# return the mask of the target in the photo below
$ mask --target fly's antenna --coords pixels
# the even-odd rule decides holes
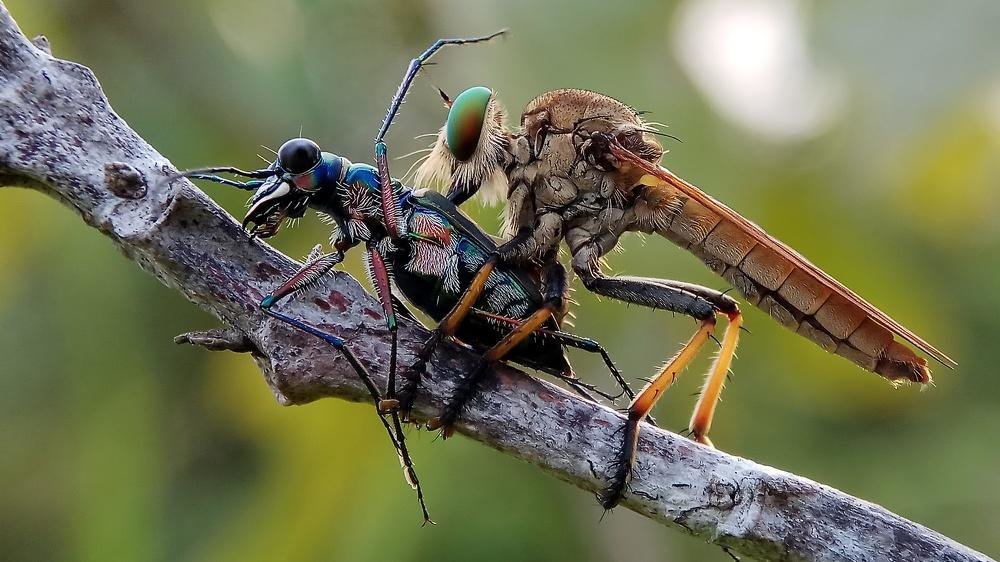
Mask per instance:
[[[438,93],[442,99],[445,107],[449,109],[452,107],[453,101],[441,88],[432,85]]]
[[[651,121],[646,121],[642,123],[645,127],[638,129],[640,131],[671,139],[683,144],[683,140],[676,136],[666,133],[660,131],[659,128],[668,128],[667,124],[661,122]],[[652,113],[648,111],[637,111],[635,115],[639,116]]]

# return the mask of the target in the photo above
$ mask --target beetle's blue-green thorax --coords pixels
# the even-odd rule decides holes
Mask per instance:
[[[356,214],[357,209],[351,209],[357,197],[367,195],[366,199],[379,197],[379,182],[376,168],[370,165],[353,163],[347,159],[325,151],[320,163],[308,172],[293,177],[293,181],[299,189],[312,193],[309,206],[320,212],[331,215],[337,215],[347,221],[347,215]]]
[[[307,172],[293,176],[292,180],[299,189],[312,192],[327,187],[332,187],[343,181],[347,169],[351,166],[351,162],[344,158],[328,152],[323,152],[319,163]]]
[[[466,161],[473,156],[480,140],[489,104],[493,94],[489,88],[478,86],[466,90],[456,97],[452,103],[447,119],[445,132],[448,146],[455,158],[461,161]]]

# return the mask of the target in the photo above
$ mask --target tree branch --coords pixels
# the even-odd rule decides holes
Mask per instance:
[[[317,340],[261,316],[256,305],[280,278],[293,272],[297,264],[261,241],[249,242],[233,218],[187,181],[159,182],[175,168],[115,115],[92,73],[84,66],[50,57],[44,37],[29,42],[0,3],[0,185],[17,185],[43,191],[79,213],[87,224],[100,230],[139,266],[221,320],[228,328],[180,336],[185,341],[219,349],[251,352],[280,404],[304,404],[327,396],[360,401],[368,395],[341,355]],[[868,561],[982,561],[991,559],[880,507],[800,477],[703,447],[673,434],[647,426],[643,428],[637,472],[623,505],[653,519],[750,557],[779,560]],[[591,492],[600,487],[605,465],[619,446],[623,418],[609,409],[582,400],[546,382],[536,380],[512,368],[500,368],[462,418],[458,428],[464,435],[538,466],[558,478]],[[349,275],[337,272],[325,288],[283,306],[288,312],[345,338],[362,360],[376,368],[385,364],[386,337],[378,306]],[[450,345],[440,353],[414,413],[420,420],[437,411],[459,377],[471,368],[475,357]],[[402,362],[410,361],[427,332],[411,322],[400,329]]]

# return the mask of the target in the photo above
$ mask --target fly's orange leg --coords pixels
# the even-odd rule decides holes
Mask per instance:
[[[742,314],[737,310],[727,314],[729,321],[724,334],[720,350],[710,369],[689,423],[689,429],[694,439],[698,442],[710,446],[714,446],[707,435],[710,430],[716,407],[727,377],[738,343],[739,335],[743,321]]]
[[[561,374],[549,373],[554,377],[565,382],[576,392],[583,397],[591,401],[596,401],[590,393],[594,393],[614,404],[621,396],[627,396],[630,400],[636,396],[606,350],[597,341],[558,330],[542,328],[535,331],[536,335],[555,340],[565,346],[600,355],[611,376],[618,385],[619,392],[614,394],[601,390],[595,385],[584,382],[575,375],[571,368]],[[513,328],[519,325],[521,320],[489,313],[473,307],[472,314],[495,323],[503,323]],[[652,417],[648,417],[648,422],[653,423]]]
[[[453,424],[458,417],[465,405],[475,393],[479,383],[490,367],[500,362],[513,349],[549,321],[556,306],[551,300],[524,320],[495,345],[486,352],[479,367],[466,378],[459,382],[451,398],[438,416],[428,421],[427,428],[431,430],[442,429],[442,435],[446,438],[453,434]]]
[[[628,485],[636,458],[639,424],[646,418],[656,402],[669,387],[683,369],[697,354],[711,335],[719,314],[726,314],[731,321],[719,360],[710,372],[709,381],[704,392],[706,409],[697,411],[699,436],[703,438],[708,427],[700,421],[711,418],[711,411],[706,405],[711,402],[713,408],[735,349],[740,320],[739,307],[735,300],[718,291],[687,283],[662,279],[622,276],[609,277],[602,274],[597,264],[598,258],[617,243],[617,237],[612,234],[574,248],[573,266],[586,287],[592,292],[619,300],[651,308],[676,312],[690,316],[701,322],[694,336],[640,392],[630,404],[621,449],[610,467],[610,476],[606,486],[598,495],[598,500],[605,509],[611,509],[619,502]],[[722,380],[716,381],[720,369]]]
[[[416,360],[409,369],[405,371],[403,375],[405,380],[398,394],[399,407],[404,419],[408,420],[410,411],[421,379],[426,370],[426,365],[438,345],[447,338],[453,337],[459,327],[483,293],[488,278],[494,269],[497,262],[497,258],[491,258],[485,263],[462,293],[457,304],[442,320],[417,354]]]
[[[467,403],[475,393],[480,382],[489,369],[503,360],[516,347],[548,324],[563,304],[568,289],[565,269],[557,262],[551,262],[544,272],[545,299],[542,305],[526,318],[519,320],[509,333],[484,353],[479,367],[457,385],[452,396],[439,415],[428,422],[427,427],[432,430],[441,428],[444,437],[450,436],[453,431],[452,426]],[[493,264],[493,259],[487,264]]]
[[[619,502],[624,491],[628,485],[635,462],[639,431],[639,425],[648,415],[658,400],[673,383],[686,366],[690,363],[712,334],[716,323],[714,316],[701,320],[698,330],[673,358],[669,360],[632,401],[628,409],[628,418],[624,431],[623,445],[611,468],[611,475],[607,485],[598,495],[598,500],[604,509],[611,509]]]

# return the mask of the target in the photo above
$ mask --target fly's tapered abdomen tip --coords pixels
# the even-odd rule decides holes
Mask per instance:
[[[892,341],[884,351],[876,366],[874,371],[893,382],[904,381],[914,382],[920,384],[928,384],[932,382],[932,376],[925,359],[915,354],[912,350],[896,341]]]
[[[932,378],[930,370],[926,365],[922,365],[900,362],[887,359],[880,360],[876,368],[876,372],[894,383],[904,382],[913,382],[918,384],[925,385],[932,383]]]

